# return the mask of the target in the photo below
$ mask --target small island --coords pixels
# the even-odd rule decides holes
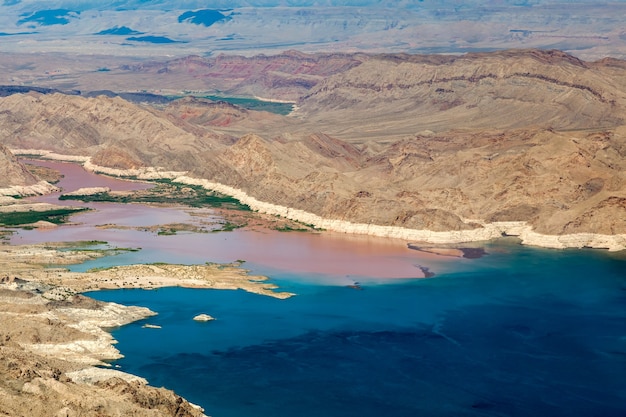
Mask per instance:
[[[211,321],[215,320],[215,318],[207,314],[199,314],[192,319],[195,321],[204,322]]]

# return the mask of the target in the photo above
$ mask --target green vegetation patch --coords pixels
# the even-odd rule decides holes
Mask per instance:
[[[304,232],[319,231],[323,231],[324,229],[315,227],[315,225],[294,220],[285,219],[284,223],[275,225],[273,229],[280,232]],[[277,215],[276,218],[283,218]]]
[[[220,228],[212,230],[211,232],[217,232],[230,231],[247,226],[247,224],[238,224],[229,222],[225,222],[227,223],[222,224]]]
[[[40,245],[44,248],[50,250],[55,250],[61,252],[78,252],[90,254],[93,254],[95,258],[102,256],[111,256],[128,252],[137,252],[141,250],[141,248],[120,247],[110,246],[108,242],[104,241],[93,240],[89,241],[57,242],[50,242]]]
[[[178,204],[193,207],[204,207],[225,208],[246,211],[251,211],[249,206],[232,197],[217,193],[206,189],[200,186],[179,184],[167,179],[154,180],[156,186],[146,190],[142,190],[130,193],[110,193],[110,192],[79,196],[75,195],[64,195],[60,196],[59,200],[78,200],[86,202],[146,203]]]
[[[101,248],[107,247],[108,243],[109,242],[97,240],[89,240],[85,241],[63,242],[56,242],[53,244],[46,244],[49,246],[45,246],[49,249],[68,250],[93,250],[94,247]]]
[[[280,232],[307,232],[313,230],[309,228],[307,228],[293,227],[289,225],[285,225],[277,227],[274,229]]]
[[[179,230],[177,230],[173,228],[160,228],[157,233],[157,235],[162,236],[176,235],[178,231]]]
[[[189,96],[208,99],[217,102],[224,102],[235,105],[244,109],[258,111],[265,111],[281,115],[287,115],[293,111],[294,107],[294,103],[289,103],[269,101],[246,97],[236,97],[213,95],[204,95],[194,94],[190,92],[185,92],[184,95],[171,95],[166,97],[170,99],[174,100]]]
[[[60,209],[55,209],[43,211],[9,212],[0,213],[0,225],[9,226],[18,226],[31,224],[40,221],[47,221],[51,223],[58,224],[65,223],[70,215],[78,212],[88,210],[87,208],[58,208]]]

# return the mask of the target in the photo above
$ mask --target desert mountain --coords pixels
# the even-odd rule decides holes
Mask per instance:
[[[542,51],[530,50],[458,56],[418,56],[399,55],[379,56],[345,72],[330,77],[313,88],[299,103],[300,111],[312,120],[331,122],[349,136],[359,137],[365,132],[370,136],[388,137],[395,133],[400,134],[430,130],[439,132],[454,129],[512,129],[532,126],[559,130],[596,129],[611,128],[623,124],[623,107],[626,102],[623,80],[609,75],[603,66],[584,62],[558,51]],[[367,127],[354,132],[354,119],[367,122]]]
[[[192,79],[196,89],[203,91],[219,91],[225,94],[277,99],[295,101],[312,87],[330,75],[343,72],[360,64],[367,56],[360,54],[305,54],[295,51],[288,51],[277,55],[248,57],[232,55],[222,55],[212,58],[193,56],[162,62],[150,62],[120,66],[120,70],[140,74],[151,82],[162,77],[170,88],[180,89],[181,80]]]
[[[3,112],[0,116],[0,132],[13,147],[28,148],[44,148],[68,154],[86,154],[94,156],[98,161],[102,162],[101,152],[106,152],[110,155],[117,155],[115,161],[107,161],[111,166],[128,169],[146,165],[151,166],[161,166],[165,163],[171,167],[177,166],[181,170],[186,170],[197,164],[194,157],[198,152],[211,149],[211,142],[203,140],[205,135],[212,135],[204,130],[186,131],[158,113],[147,107],[139,107],[120,98],[111,98],[104,96],[93,98],[59,94],[46,95],[29,94],[8,96],[2,103]],[[176,154],[178,157],[164,157],[168,154]]]
[[[238,188],[261,201],[304,210],[329,219],[439,231],[477,229],[483,222],[526,221],[540,232],[550,234],[580,233],[626,234],[626,129],[623,125],[626,85],[622,61],[585,62],[560,52],[531,50],[468,55],[460,57],[442,56],[385,55],[372,57],[355,66],[350,65],[318,82],[301,98],[297,114],[287,117],[240,109],[235,106],[192,99],[178,100],[163,108],[135,105],[119,98],[60,95],[17,94],[0,99],[0,136],[10,147],[51,149],[58,152],[93,156],[96,164],[114,167],[158,166]]]
[[[24,186],[33,185],[39,182],[40,180],[27,170],[7,148],[4,144],[0,144],[0,188],[3,188],[13,186]]]
[[[171,96],[193,95],[200,96],[209,94],[248,97],[260,97],[267,99],[294,102],[307,93],[309,89],[329,76],[341,72],[358,65],[370,57],[365,54],[328,53],[306,54],[295,51],[288,51],[275,55],[259,55],[252,57],[233,55],[220,55],[213,57],[204,57],[196,55],[174,58],[145,60],[133,58],[121,57],[54,54],[54,55],[13,54],[0,61],[0,96],[33,91],[44,93],[62,92],[93,97],[98,95],[121,96],[128,101],[161,104],[166,103]]]

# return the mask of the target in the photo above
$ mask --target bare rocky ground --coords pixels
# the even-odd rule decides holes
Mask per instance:
[[[105,323],[119,325],[150,315],[149,311],[137,308],[107,305],[79,295],[68,289],[55,288],[42,284],[5,276],[0,285],[0,387],[0,415],[13,417],[50,416],[56,417],[122,415],[145,416],[203,416],[203,412],[169,390],[149,386],[141,379],[114,370],[94,368],[90,366],[117,357],[107,332],[98,327]]]
[[[84,273],[74,273],[62,268],[47,268],[43,265],[78,263],[104,254],[97,251],[69,250],[67,243],[26,246],[1,246],[0,262],[3,271],[0,282],[0,415],[32,417],[39,416],[94,416],[117,415],[150,416],[203,416],[202,411],[167,389],[148,386],[146,380],[108,368],[93,368],[120,357],[110,334],[102,329],[118,326],[155,314],[145,308],[124,306],[96,301],[78,294],[83,291],[107,288],[155,288],[165,286],[180,286],[225,289],[241,289],[280,298],[291,296],[264,282],[265,277],[250,276],[237,265],[131,265]]]
[[[624,202],[626,198],[625,153],[626,64],[613,58],[589,63],[558,51],[525,50],[450,56],[380,55],[364,57],[359,65],[345,64],[300,95],[297,110],[289,117],[247,110],[219,103],[186,99],[161,108],[133,104],[117,98],[63,95],[19,94],[0,99],[0,136],[12,148],[41,149],[90,158],[93,164],[131,173],[137,168],[157,167],[236,188],[261,201],[298,209],[332,220],[434,231],[471,230],[496,221],[524,221],[536,232],[551,235],[586,233],[613,235],[626,233]],[[172,68],[198,70],[198,62],[178,60]],[[334,58],[317,58],[316,65],[335,68]],[[242,64],[258,77],[255,60],[245,59]]]

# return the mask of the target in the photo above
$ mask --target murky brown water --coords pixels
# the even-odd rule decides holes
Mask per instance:
[[[148,231],[117,229],[101,229],[94,226],[108,224],[136,227],[145,227],[170,223],[191,223],[219,221],[219,217],[210,209],[196,209],[184,207],[159,207],[140,204],[86,203],[67,201],[58,201],[58,194],[34,198],[33,200],[91,207],[93,211],[71,216],[72,224],[48,230],[20,230],[11,238],[11,243],[20,244],[53,241],[104,240],[117,247],[142,248],[139,252],[111,258],[109,262],[162,262],[189,263],[245,261],[252,270],[290,272],[298,274],[327,275],[348,282],[357,277],[384,278],[401,278],[424,277],[420,266],[439,268],[456,260],[409,250],[404,241],[392,239],[324,232],[320,233],[283,232],[264,229],[209,233],[181,233],[167,236]],[[114,190],[127,190],[147,188],[149,184],[125,181],[89,173],[76,164],[47,161],[38,161],[34,163],[59,170],[65,175],[58,185],[65,193],[83,187],[107,186]]]

